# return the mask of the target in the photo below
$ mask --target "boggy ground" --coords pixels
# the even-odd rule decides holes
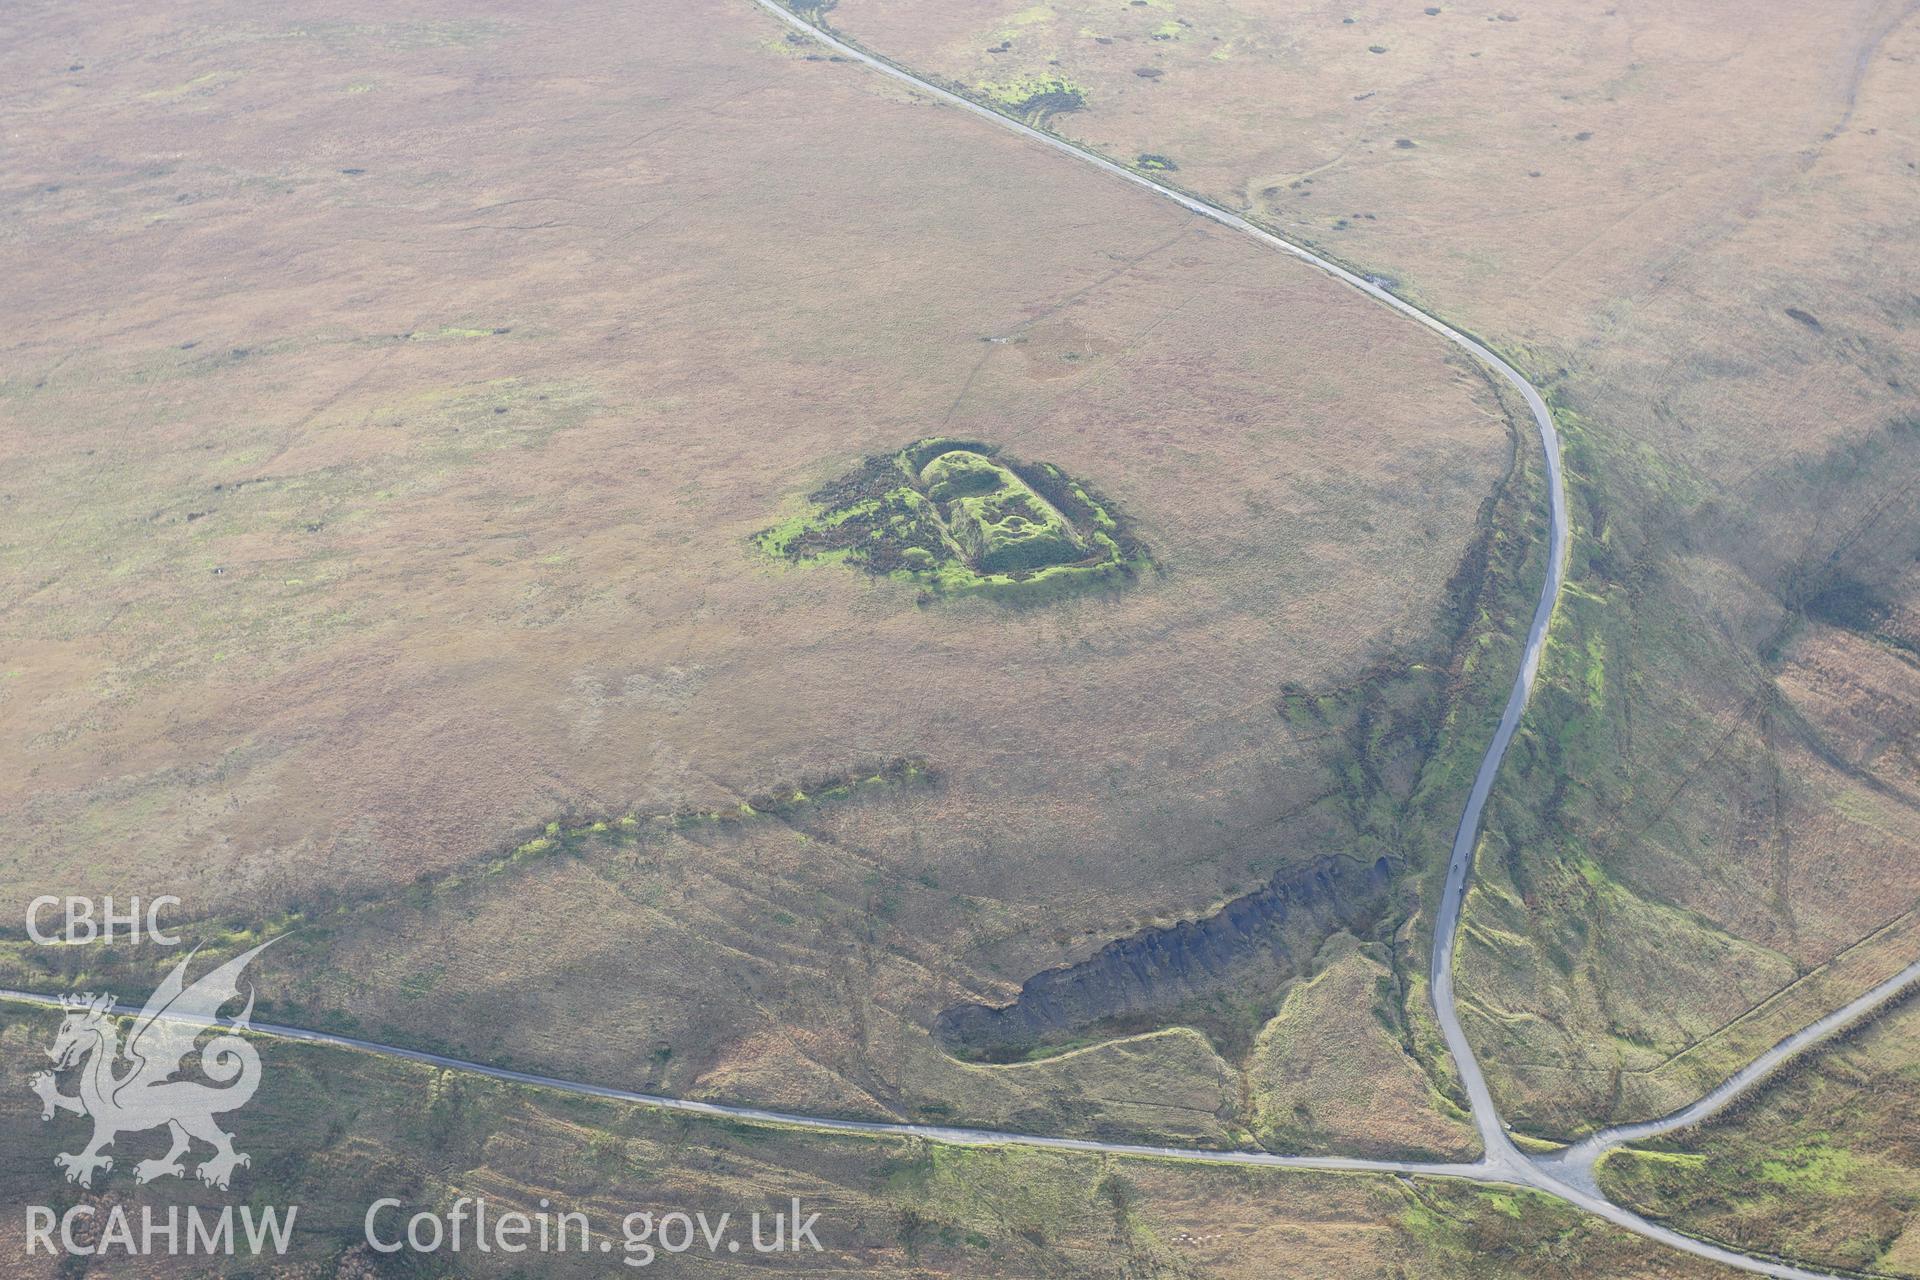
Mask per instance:
[[[261,976],[282,1011],[617,1081],[811,1107],[1229,1138],[1239,1087],[1205,1038],[1180,1029],[1006,1070],[954,1064],[924,1031],[941,1007],[1010,997],[1029,975],[1141,928],[1194,917],[1353,841],[1348,721],[1300,709],[1435,651],[1450,591],[1515,444],[1505,411],[1440,342],[1308,270],[1090,171],[829,60],[744,5],[669,8],[341,4],[297,17],[237,8],[8,9],[5,60],[5,457],[0,902],[9,929],[38,893],[178,894],[194,942],[296,911],[309,924]],[[914,585],[768,563],[749,539],[862,458],[933,433],[988,439],[1093,483],[1133,518],[1161,568],[1127,587],[1022,610],[971,600],[921,607]],[[552,820],[726,811],[777,786],[924,760],[940,784],[869,795],[805,818],[669,830],[639,848],[494,864]],[[153,971],[66,951],[37,982],[97,981],[133,996]],[[1414,747],[1384,763],[1404,784]]]
[[[1910,258],[1916,234],[1920,19],[1907,3],[1591,5],[1554,2],[1330,5],[1292,0],[913,4],[843,0],[826,13],[835,28],[897,60],[1018,110],[1020,86],[1049,82],[1047,126],[1340,256],[1495,343],[1552,395],[1566,438],[1576,522],[1572,571],[1534,708],[1495,799],[1459,959],[1466,1018],[1508,1116],[1525,1129],[1566,1136],[1606,1118],[1653,1115],[1697,1094],[1758,1048],[1911,961],[1920,878],[1920,688],[1914,658],[1920,527],[1920,367]]]

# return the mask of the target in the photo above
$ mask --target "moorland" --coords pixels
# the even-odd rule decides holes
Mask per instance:
[[[1045,116],[1052,130],[1275,227],[1489,338],[1550,394],[1567,448],[1576,521],[1571,578],[1530,718],[1494,803],[1460,957],[1466,1013],[1509,1116],[1547,1138],[1671,1109],[1792,1029],[1909,963],[1920,884],[1920,686],[1914,656],[1920,502],[1913,291],[1890,270],[1915,232],[1915,15],[1899,4],[1632,7],[1158,3],[897,5],[845,0],[825,15],[835,29],[980,99],[1023,112],[1004,90],[1043,74],[1068,87]]]
[[[1261,1030],[1342,924],[1302,914],[1277,971],[1263,947],[1140,1002],[1098,1001],[1038,1030],[1023,1062],[970,1063],[933,1036],[943,1009],[1011,1001],[1032,976],[1218,913],[1332,859],[1410,863],[1423,836],[1400,802],[1424,789],[1444,825],[1448,718],[1480,714],[1476,681],[1506,679],[1505,587],[1524,597],[1534,474],[1500,397],[1436,338],[1181,211],[837,65],[754,16],[716,5],[663,17],[594,9],[286,22],[243,11],[145,11],[105,26],[48,11],[15,14],[12,303],[24,322],[6,355],[11,489],[6,514],[6,893],[174,894],[208,955],[287,929],[261,1009],[290,1020],[623,1084],[847,1114],[1000,1119],[1053,1128],[1232,1141],[1253,1117],[1245,1073]],[[1125,577],[1038,599],[1002,599],[768,555],[756,536],[817,511],[809,495],[919,439],[971,440],[1029,469],[1022,482],[1094,546],[1109,503],[1150,556]],[[1363,1141],[1398,1150],[1468,1141],[1412,1045],[1432,1029],[1395,991],[1341,1012],[1397,1079]],[[31,947],[15,929],[1,939],[16,986],[140,990],[164,956]],[[1414,904],[1363,875],[1364,963],[1386,970]],[[589,1010],[603,1031],[584,1044],[565,1031]]]
[[[826,1111],[1313,1150],[1471,1153],[1422,975],[1432,879],[1539,563],[1539,482],[1510,405],[1430,336],[1278,256],[850,67],[755,13],[716,2],[668,13],[490,7],[289,21],[241,10],[10,13],[9,300],[4,538],[6,892],[178,892],[214,953],[290,929],[271,998],[285,1017],[635,1086]],[[1135,4],[839,4],[816,15],[885,56],[1308,242],[1485,337],[1549,392],[1567,446],[1576,548],[1537,696],[1493,803],[1461,946],[1462,1012],[1509,1118],[1545,1138],[1663,1109],[1912,958],[1916,825],[1914,298],[1893,263],[1914,232],[1913,15],[1894,5],[1633,8]],[[805,1175],[842,1188],[865,1232],[854,1266],[1024,1272],[1073,1265],[1231,1274],[1282,1247],[1334,1274],[1693,1274],[1682,1263],[1528,1196],[1371,1179],[1144,1168],[750,1135],[410,1078],[312,1053],[306,1124],[338,1141],[357,1121],[319,1116],[339,1093],[394,1130],[337,1149],[414,1175],[427,1198],[467,1180],[537,1185],[563,1167],[620,1196]],[[1823,1059],[1697,1139],[1608,1161],[1609,1188],[1692,1229],[1838,1263],[1900,1269],[1911,1161],[1876,1138],[1875,1100],[1912,1072],[1911,1019],[1862,1032],[1872,1064]],[[767,530],[816,531],[835,484],[923,439],[979,445],[948,474],[898,473],[930,503],[949,564],[840,566],[769,553]],[[1194,957],[1166,984],[1080,983],[1093,997],[990,1047],[939,1035],[957,1010],[1018,1008],[1035,981],[1139,954]],[[929,589],[1073,568],[1094,526],[999,459],[1053,466],[1139,541],[1131,570],[1059,591]],[[159,956],[38,952],[8,933],[0,953],[10,984],[145,983]],[[1700,1155],[1758,1172],[1765,1197],[1733,1204]],[[290,1141],[277,1175],[362,1186]],[[1843,1203],[1871,1222],[1842,1239],[1808,1225]],[[466,1088],[479,1102],[408,1119],[419,1098]],[[1355,893],[1304,894],[1331,858]],[[45,1177],[18,1163],[9,1200]]]

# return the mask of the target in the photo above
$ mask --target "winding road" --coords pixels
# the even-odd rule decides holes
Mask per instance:
[[[1477,1163],[1454,1163],[1279,1155],[1270,1152],[1172,1147],[933,1125],[817,1116],[657,1095],[496,1066],[343,1035],[271,1023],[254,1023],[250,1029],[255,1035],[413,1062],[508,1083],[691,1115],[809,1131],[866,1136],[904,1136],[963,1146],[1019,1146],[1070,1152],[1230,1166],[1443,1178],[1532,1188],[1575,1205],[1628,1230],[1683,1251],[1746,1271],[1791,1280],[1842,1280],[1834,1275],[1738,1253],[1655,1224],[1606,1200],[1598,1190],[1562,1175],[1564,1157],[1593,1143],[1593,1158],[1649,1125],[1606,1131],[1565,1152],[1531,1158],[1517,1151],[1494,1118],[1498,1143]],[[1920,964],[1785,1042],[1711,1095],[1716,1104],[1702,1112],[1700,1103],[1670,1118],[1673,1129],[1706,1117],[1787,1057],[1885,1002],[1920,974]],[[58,1009],[59,996],[0,988],[0,1000]],[[181,1024],[213,1026],[216,1020],[170,1015]],[[141,1006],[121,1003],[113,1011],[130,1017],[142,1012]],[[1592,1159],[1583,1166],[1590,1180]]]
[[[694,1115],[830,1133],[914,1137],[956,1145],[1012,1145],[1075,1152],[1238,1166],[1444,1178],[1527,1187],[1565,1201],[1645,1238],[1743,1271],[1788,1280],[1839,1280],[1834,1274],[1740,1253],[1659,1225],[1604,1198],[1594,1172],[1600,1157],[1622,1144],[1670,1133],[1710,1118],[1800,1051],[1864,1018],[1920,981],[1920,961],[1827,1016],[1785,1039],[1697,1101],[1661,1119],[1606,1129],[1556,1153],[1529,1156],[1512,1143],[1458,1016],[1453,976],[1455,944],[1485,803],[1529,699],[1564,576],[1569,531],[1559,441],[1550,411],[1535,386],[1489,348],[1368,279],[1231,213],[941,87],[808,21],[771,0],[753,0],[762,10],[831,50],[937,100],[1072,157],[1329,274],[1464,349],[1521,395],[1536,423],[1547,466],[1551,511],[1550,568],[1535,607],[1521,664],[1493,739],[1481,761],[1453,843],[1436,918],[1430,975],[1435,1011],[1462,1082],[1485,1154],[1475,1163],[1452,1163],[1277,1155],[1269,1152],[1167,1147],[911,1123],[822,1117],[649,1094],[489,1065],[342,1035],[276,1024],[253,1024],[255,1034],[419,1063],[511,1083]],[[0,989],[0,999],[58,1008],[58,996]],[[139,1014],[139,1006],[118,1005],[116,1012]]]

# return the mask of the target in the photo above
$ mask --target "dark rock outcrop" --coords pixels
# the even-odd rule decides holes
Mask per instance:
[[[1272,989],[1299,972],[1333,931],[1369,927],[1385,906],[1391,871],[1386,857],[1370,863],[1326,857],[1301,870],[1278,876],[1259,890],[1232,901],[1210,916],[1117,939],[1083,962],[1041,972],[1025,982],[1015,1002],[1001,1007],[969,1002],[946,1009],[935,1019],[934,1032],[950,1051],[970,1055],[999,1056],[1071,1035],[1097,1023],[1150,1018],[1228,989]]]

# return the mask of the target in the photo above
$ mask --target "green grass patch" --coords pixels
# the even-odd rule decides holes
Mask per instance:
[[[1045,125],[1052,116],[1082,109],[1086,103],[1086,92],[1082,86],[1058,76],[1030,76],[1008,81],[982,83],[976,86],[976,93],[997,107],[1036,127]]]
[[[868,457],[858,468],[809,495],[809,510],[757,534],[753,541],[767,555],[797,563],[839,562],[922,585],[927,598],[938,595],[977,594],[1026,600],[1043,599],[1090,585],[1128,580],[1151,563],[1150,554],[1108,502],[1087,485],[1047,463],[1022,463],[981,442],[933,438],[917,441],[893,455]]]

